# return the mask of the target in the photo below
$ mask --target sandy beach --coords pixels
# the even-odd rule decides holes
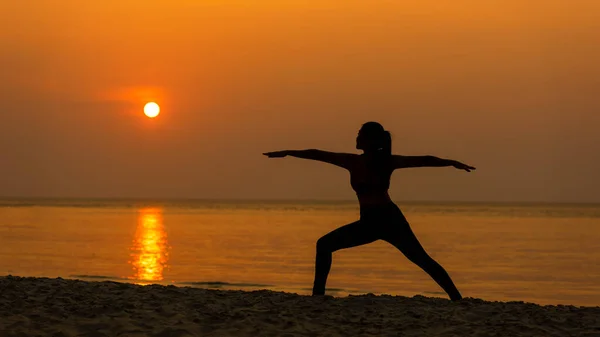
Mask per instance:
[[[142,286],[133,284],[109,282],[89,282],[77,280],[15,277],[0,277],[0,336],[269,336],[600,336],[600,307],[546,306],[520,302],[491,302],[469,298],[456,303],[440,298],[362,295],[341,298],[325,297],[316,298],[272,291],[228,291],[153,285]]]

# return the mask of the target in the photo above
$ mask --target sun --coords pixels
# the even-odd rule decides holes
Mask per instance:
[[[159,115],[160,111],[160,108],[158,104],[154,102],[148,102],[144,107],[144,114],[148,117],[153,118]]]

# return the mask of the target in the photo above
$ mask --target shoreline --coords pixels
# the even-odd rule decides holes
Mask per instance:
[[[248,291],[207,289],[166,285],[140,285],[110,281],[86,281],[74,279],[1,276],[0,281],[0,336],[44,335],[57,336],[319,336],[467,336],[475,335],[516,336],[600,336],[600,307],[579,307],[571,305],[543,305],[521,302],[492,302],[467,297],[457,303],[445,299],[420,296],[411,297],[384,295],[351,295],[347,297],[317,297],[265,290]]]

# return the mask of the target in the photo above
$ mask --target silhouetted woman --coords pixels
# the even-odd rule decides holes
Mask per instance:
[[[411,261],[420,267],[434,279],[449,296],[452,301],[460,300],[462,296],[443,267],[429,256],[416,238],[402,212],[392,201],[388,193],[391,175],[395,169],[414,167],[440,167],[451,166],[469,172],[475,168],[457,161],[438,158],[433,156],[411,156],[391,155],[391,135],[378,122],[367,122],[361,127],[356,140],[356,148],[364,151],[363,155],[330,152],[312,149],[308,150],[289,150],[263,153],[270,158],[276,158],[289,156],[326,162],[347,169],[350,173],[350,183],[358,197],[360,208],[360,219],[337,229],[320,238],[316,245],[316,259],[313,295],[324,295],[326,282],[332,261],[332,253],[338,250],[366,244],[381,239],[395,246]]]

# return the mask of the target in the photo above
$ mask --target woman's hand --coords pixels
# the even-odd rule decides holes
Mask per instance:
[[[471,170],[475,170],[476,168],[465,164],[457,161],[454,161],[452,165],[454,167],[461,170],[466,170],[464,171],[470,172]]]
[[[267,152],[262,154],[265,155],[270,158],[281,158],[286,156],[289,154],[288,151],[284,150],[285,151],[281,151]]]

